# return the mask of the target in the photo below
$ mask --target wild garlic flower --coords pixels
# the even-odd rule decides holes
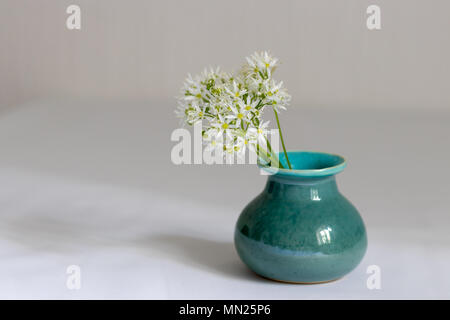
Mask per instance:
[[[252,54],[237,73],[231,74],[223,71],[219,68],[206,70],[198,76],[188,76],[183,85],[179,99],[179,106],[176,112],[184,123],[191,126],[201,121],[203,130],[203,140],[209,150],[219,150],[225,153],[241,156],[248,148],[255,151],[264,146],[267,139],[269,121],[262,121],[263,111],[267,108],[272,108],[276,111],[285,110],[290,100],[290,96],[283,86],[283,82],[277,82],[271,77],[278,65],[278,60],[266,52]]]
[[[252,141],[256,140],[259,144],[264,145],[265,145],[268,132],[267,126],[268,128],[269,121],[263,123],[262,122],[256,127],[250,127],[247,131],[247,139],[251,141]]]

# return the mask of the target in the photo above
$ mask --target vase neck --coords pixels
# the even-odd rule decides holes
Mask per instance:
[[[269,177],[268,175],[268,181],[275,181],[273,182],[289,185],[296,185],[303,186],[318,185],[330,183],[335,183],[335,175],[333,175],[322,177],[294,177],[274,175],[270,175]]]
[[[268,177],[266,186],[264,190],[265,193],[273,195],[275,197],[281,197],[297,199],[302,199],[315,201],[319,201],[323,199],[337,194],[338,192],[335,176],[318,177],[308,178],[309,177],[294,178],[280,177],[276,175],[272,175]]]

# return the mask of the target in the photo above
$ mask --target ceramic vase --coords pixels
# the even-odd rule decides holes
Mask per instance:
[[[336,175],[347,166],[344,157],[327,153],[299,151],[290,151],[288,155],[293,170],[262,167],[269,174],[264,190],[244,208],[237,222],[235,232],[235,247],[242,261],[252,270],[263,277],[284,282],[301,283],[318,283],[336,280],[353,270],[362,260],[367,248],[367,238],[364,223],[356,208],[339,192],[336,182]],[[284,153],[279,153],[280,162],[287,167]]]

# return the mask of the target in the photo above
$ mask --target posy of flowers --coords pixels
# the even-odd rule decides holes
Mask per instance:
[[[192,126],[198,122],[202,122],[202,139],[208,149],[222,152],[229,155],[244,156],[247,148],[257,153],[258,157],[273,166],[284,168],[271,146],[268,137],[269,121],[263,121],[263,114],[269,110],[274,112],[283,148],[289,169],[291,169],[291,165],[288,159],[280,125],[278,114],[281,110],[285,110],[291,98],[284,86],[282,81],[278,82],[273,79],[273,75],[280,62],[267,52],[258,52],[246,58],[245,62],[238,72],[232,73],[225,72],[219,68],[206,70],[199,75],[195,76],[188,75],[181,90],[181,95],[178,99],[179,106],[176,112],[185,124]]]

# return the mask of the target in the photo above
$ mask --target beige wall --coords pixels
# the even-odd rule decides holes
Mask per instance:
[[[283,80],[293,96],[293,105],[319,107],[323,106],[411,108],[450,108],[450,18],[450,0],[400,0],[392,1],[370,0],[324,0],[292,1],[200,0],[178,1],[148,0],[133,1],[101,0],[1,0],[0,5],[0,108],[38,97],[57,96],[149,100],[170,100],[176,95],[186,72],[195,73],[207,65],[220,64],[227,68],[238,66],[245,56],[256,50],[270,49],[283,63],[276,77]],[[382,31],[368,31],[365,24],[365,10],[369,4],[379,4],[382,11]],[[79,4],[82,10],[82,31],[70,31],[65,28],[66,8],[70,4]]]

